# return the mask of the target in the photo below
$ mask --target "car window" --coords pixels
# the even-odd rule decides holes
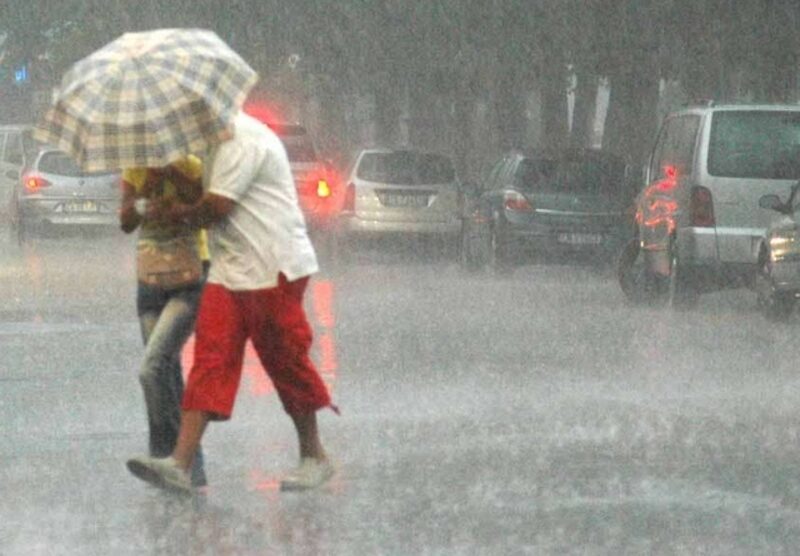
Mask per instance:
[[[12,133],[7,136],[7,138],[4,155],[4,161],[13,165],[22,166],[24,162],[24,151],[20,135],[17,133]]]
[[[381,153],[375,152],[365,153],[360,160],[357,170],[357,177],[361,179],[392,184],[399,184],[416,185],[449,183],[455,181],[455,173],[450,159],[440,155],[407,151],[398,151],[396,152]]]
[[[513,183],[518,188],[534,192],[562,193],[560,192],[597,194],[617,194],[625,192],[626,179],[624,162],[611,158],[607,159],[599,157],[565,157],[561,158],[526,158],[521,161],[516,170]]]
[[[693,166],[695,145],[700,122],[700,117],[696,115],[687,115],[673,118],[666,121],[659,136],[651,161],[650,172],[650,180],[656,180],[662,178],[667,167],[677,168],[684,172],[691,172]]]
[[[71,177],[94,176],[111,174],[113,172],[98,172],[90,173],[82,171],[77,165],[72,158],[65,153],[57,151],[43,152],[36,165],[39,172]]]
[[[725,177],[775,179],[800,179],[800,113],[788,111],[752,111],[741,111],[719,112],[714,114],[711,127],[708,162],[708,171],[711,175]]]
[[[504,157],[492,167],[484,183],[485,189],[490,190],[494,189],[498,187],[499,177],[506,164],[507,159]]]
[[[284,135],[280,137],[284,145],[290,162],[317,162],[317,156],[314,147],[308,135]]]
[[[270,123],[269,126],[278,135],[285,147],[289,161],[299,163],[316,162],[318,157],[314,147],[313,142],[305,127],[294,124],[278,124]]]

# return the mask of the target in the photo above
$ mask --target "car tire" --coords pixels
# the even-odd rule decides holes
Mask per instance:
[[[489,237],[489,265],[496,274],[505,275],[511,274],[514,268],[510,252],[510,243],[502,229],[502,225],[498,224],[492,227]]]
[[[685,267],[680,260],[677,248],[673,240],[670,245],[670,275],[667,281],[666,303],[670,307],[676,309],[687,309],[692,307],[697,303],[699,296],[698,291]]]
[[[787,322],[792,315],[796,301],[796,297],[795,292],[780,292],[775,289],[770,275],[769,258],[765,253],[760,258],[759,266],[756,278],[756,287],[758,308],[766,319],[773,322]]]
[[[618,283],[625,297],[634,304],[643,304],[653,300],[654,279],[646,266],[641,250],[641,244],[638,236],[630,239],[622,248],[616,262],[616,271]]]
[[[459,260],[461,268],[468,272],[477,272],[484,268],[486,264],[486,256],[482,251],[479,233],[466,225],[462,230],[460,237]]]
[[[23,218],[19,218],[15,223],[13,227],[13,231],[16,241],[19,246],[23,245],[29,241],[31,236],[31,231]]]

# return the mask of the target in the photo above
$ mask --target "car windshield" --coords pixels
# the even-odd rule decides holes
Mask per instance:
[[[616,194],[623,191],[625,183],[625,163],[614,159],[576,157],[553,159],[527,158],[522,160],[515,173],[515,186],[530,191],[554,193]]]
[[[444,156],[434,154],[405,151],[381,153],[376,152],[365,153],[361,159],[357,171],[357,177],[364,180],[392,184],[416,185],[449,183],[455,181],[455,173],[450,159]]]
[[[289,161],[298,163],[317,162],[317,156],[312,142],[306,130],[303,126],[296,125],[270,124],[270,126],[276,133],[283,143],[286,150]]]
[[[41,157],[38,163],[38,168],[41,172],[71,177],[75,177],[95,175],[106,175],[111,172],[102,172],[88,173],[81,170],[73,160],[66,153],[56,152],[45,152]]]
[[[708,162],[708,171],[711,175],[723,177],[775,179],[800,179],[800,112],[762,111],[731,111],[714,113],[711,129]]]

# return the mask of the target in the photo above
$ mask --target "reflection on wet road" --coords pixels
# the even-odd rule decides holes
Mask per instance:
[[[146,447],[146,422],[137,376],[141,347],[134,306],[132,243],[123,237],[44,239],[22,250],[0,242],[0,530],[0,554],[617,554],[795,554],[800,541],[800,383],[797,378],[799,316],[786,327],[766,322],[755,311],[754,295],[746,291],[705,295],[694,311],[676,312],[627,306],[608,272],[563,266],[530,266],[507,277],[462,273],[449,258],[428,261],[408,254],[362,253],[349,265],[326,265],[309,286],[306,309],[316,335],[313,355],[343,414],[321,413],[322,434],[339,472],[321,491],[302,494],[279,492],[279,476],[296,461],[294,433],[254,353],[249,350],[239,398],[231,422],[212,425],[204,443],[211,486],[191,501],[177,501],[128,477],[123,461]],[[191,363],[191,346],[187,346],[183,361]]]

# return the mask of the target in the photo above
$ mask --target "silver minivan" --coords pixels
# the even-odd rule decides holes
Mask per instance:
[[[728,287],[753,286],[763,236],[775,213],[759,205],[759,198],[769,194],[786,195],[799,177],[797,159],[800,154],[800,105],[716,105],[710,104],[684,108],[669,115],[660,127],[647,169],[645,186],[637,198],[634,237],[623,250],[619,259],[618,272],[621,288],[633,301],[664,300],[670,303],[689,305],[703,292]]]

